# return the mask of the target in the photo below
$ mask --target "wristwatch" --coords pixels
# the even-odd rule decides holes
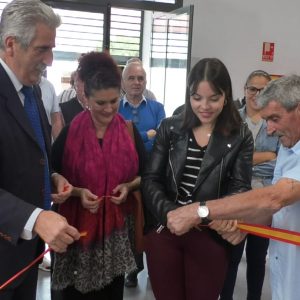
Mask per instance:
[[[201,224],[203,223],[205,224],[207,224],[211,221],[208,218],[209,214],[209,210],[207,206],[206,207],[206,203],[205,201],[201,201],[197,210],[197,212],[199,216],[201,219]]]

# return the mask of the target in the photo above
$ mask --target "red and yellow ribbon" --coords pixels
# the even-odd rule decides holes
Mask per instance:
[[[258,236],[266,238],[274,239],[275,240],[300,246],[300,233],[298,232],[287,230],[270,227],[262,225],[255,224],[241,223],[243,222],[237,224],[237,226],[241,231]],[[12,277],[0,286],[0,290],[4,289],[8,285],[18,277],[39,261],[45,254],[52,249],[48,248],[40,255],[33,261],[27,266]],[[79,236],[83,237],[87,235],[87,232],[81,232]],[[199,224],[198,227],[208,226]]]
[[[287,230],[270,227],[256,224],[240,223],[239,222],[237,226],[241,231],[266,238],[269,238],[275,240],[300,246],[300,233],[298,232]]]

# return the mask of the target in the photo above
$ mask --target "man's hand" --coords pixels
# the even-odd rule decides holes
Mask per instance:
[[[52,178],[52,182],[57,192],[52,194],[52,200],[54,203],[58,203],[60,204],[70,197],[73,189],[73,187],[66,179],[66,178],[61,175],[57,173],[53,173],[51,177]]]
[[[210,228],[215,230],[221,235],[223,239],[227,240],[230,244],[236,245],[240,243],[246,236],[247,234],[240,231],[240,230],[237,226],[238,223],[237,220],[215,220],[211,222],[210,222],[209,226]]]
[[[201,221],[200,217],[198,216],[197,209],[199,206],[199,202],[183,206],[171,211],[167,214],[167,227],[169,228],[170,232],[175,234],[178,235],[182,235],[189,231],[192,228],[200,223]]]
[[[224,239],[233,245],[236,245],[240,243],[244,240],[247,235],[246,233],[242,232],[239,230],[238,230],[234,232],[230,232],[222,234],[221,235],[223,239]]]
[[[220,234],[232,232],[234,232],[237,230],[238,230],[237,224],[238,224],[237,220],[214,220],[209,223],[209,227],[214,230],[218,232]]]
[[[155,137],[156,135],[156,131],[153,129],[151,129],[147,131],[148,140],[149,139],[151,139]]]
[[[80,238],[80,234],[77,229],[69,225],[66,219],[60,215],[52,211],[42,211],[37,218],[33,229],[49,246],[52,249],[56,252],[61,252],[59,253],[65,252],[68,246]]]

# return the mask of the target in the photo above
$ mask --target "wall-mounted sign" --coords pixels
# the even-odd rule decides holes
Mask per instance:
[[[263,42],[262,59],[262,61],[273,62],[274,57],[274,53],[275,43],[265,42]]]

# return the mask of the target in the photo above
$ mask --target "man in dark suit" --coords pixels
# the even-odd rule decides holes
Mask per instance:
[[[60,19],[51,8],[37,0],[13,0],[4,9],[1,17],[0,28],[0,139],[0,286],[21,269],[27,265],[43,251],[43,240],[55,251],[64,252],[69,244],[80,238],[79,232],[73,227],[68,224],[66,220],[55,212],[44,210],[47,206],[46,199],[50,199],[50,188],[47,196],[46,187],[50,187],[50,179],[55,190],[51,200],[59,203],[65,201],[72,191],[72,187],[65,178],[56,173],[51,174],[51,168],[48,163],[50,150],[50,130],[38,89],[34,88],[34,95],[31,99],[35,106],[35,119],[39,125],[39,136],[31,119],[24,106],[26,96],[23,87],[32,87],[38,83],[45,68],[52,63],[53,57],[52,49],[55,45],[56,28],[60,25]],[[4,289],[0,291],[0,300],[35,300],[38,269],[34,266]]]

